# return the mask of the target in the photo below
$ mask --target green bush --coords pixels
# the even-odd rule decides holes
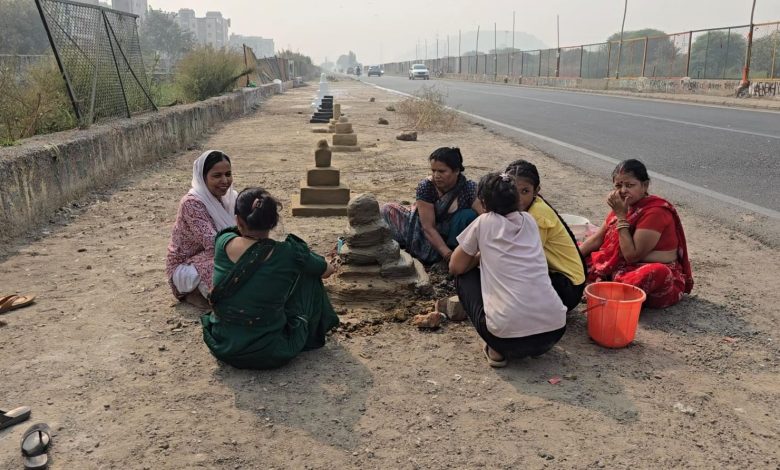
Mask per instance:
[[[0,69],[0,145],[13,145],[15,141],[35,135],[56,132],[76,127],[78,123],[62,77],[56,63],[52,59],[43,61],[19,71],[11,67]]]
[[[223,49],[218,50],[208,46],[196,49],[189,53],[178,63],[175,82],[181,93],[183,99],[190,102],[203,100],[230,91],[234,89],[238,78],[247,73],[244,69],[242,55],[236,52]]]

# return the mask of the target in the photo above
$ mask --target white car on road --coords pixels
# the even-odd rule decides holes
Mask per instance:
[[[423,78],[423,79],[427,80],[431,77],[427,68],[424,64],[413,64],[409,72],[409,79],[411,80],[419,78]]]

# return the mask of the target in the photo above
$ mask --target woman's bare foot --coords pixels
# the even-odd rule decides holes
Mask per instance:
[[[211,307],[206,299],[202,296],[198,290],[194,290],[196,291],[191,292],[185,296],[184,301],[200,309],[205,310],[209,310]]]

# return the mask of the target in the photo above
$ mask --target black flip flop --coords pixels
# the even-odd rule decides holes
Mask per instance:
[[[47,452],[51,442],[51,432],[48,424],[44,423],[37,423],[25,431],[22,437],[21,446],[24,468],[28,470],[41,470],[46,468],[48,464],[48,456]]]
[[[0,430],[4,429],[26,420],[30,417],[31,413],[30,407],[24,406],[8,411],[0,410]]]

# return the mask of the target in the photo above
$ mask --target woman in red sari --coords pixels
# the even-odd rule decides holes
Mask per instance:
[[[683,228],[677,212],[669,202],[657,196],[648,194],[649,178],[646,167],[638,160],[630,159],[619,163],[612,174],[614,189],[606,199],[611,210],[598,232],[587,239],[580,247],[581,254],[587,256],[588,272],[588,282],[611,281],[626,283],[643,289],[647,295],[646,306],[653,308],[664,308],[675,304],[680,301],[684,293],[690,293],[694,285]]]

